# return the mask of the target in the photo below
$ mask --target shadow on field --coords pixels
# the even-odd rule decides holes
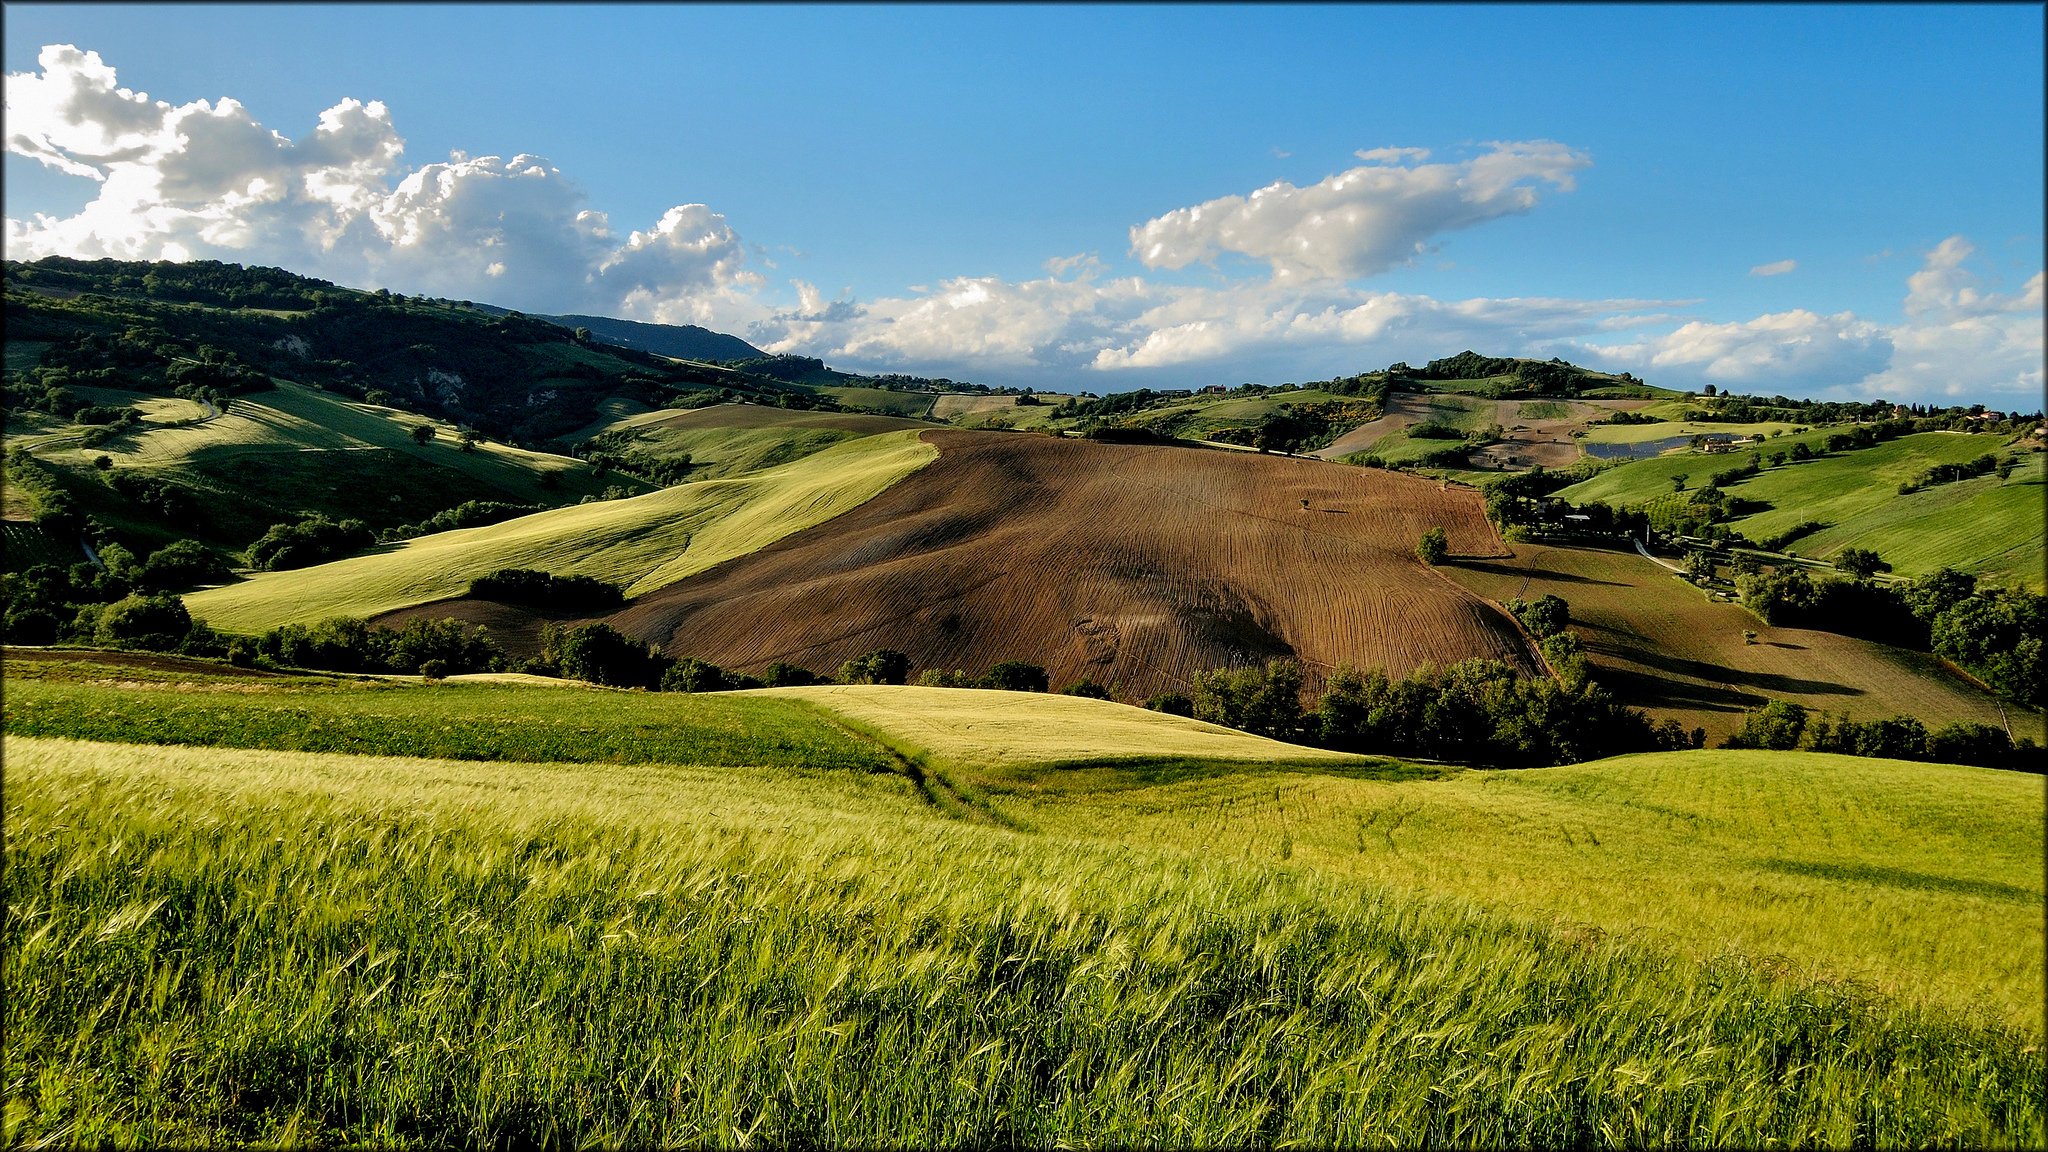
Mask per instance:
[[[1537,566],[1475,560],[1452,559],[1460,568],[1478,571],[1513,579],[1530,579],[1552,581],[1560,583],[1622,587],[1632,586],[1624,582],[1603,580],[1569,573],[1560,572]]]
[[[1757,862],[1762,869],[1783,874],[1805,876],[1861,884],[1875,884],[1904,889],[1935,890],[2032,905],[2039,904],[2040,892],[1997,882],[1964,879],[1874,865],[1765,859]]]
[[[1648,649],[1631,649],[1616,653],[1630,660],[1673,675],[1690,677],[1714,683],[1725,683],[1777,694],[1788,694],[1861,696],[1865,694],[1862,689],[1830,681],[1806,679],[1779,674],[1737,670],[1707,662],[1671,656]]]

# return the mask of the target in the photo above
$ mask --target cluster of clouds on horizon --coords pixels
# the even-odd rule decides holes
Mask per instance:
[[[1383,148],[1357,152],[1358,165],[1303,187],[1283,182],[1173,210],[1129,228],[1130,257],[1151,274],[1116,275],[1093,254],[1048,260],[1041,278],[958,277],[872,300],[831,299],[799,279],[778,293],[750,261],[750,248],[722,214],[703,204],[677,204],[648,228],[620,233],[561,172],[537,157],[462,156],[409,168],[389,110],[379,102],[340,101],[297,141],[263,126],[232,98],[175,105],[124,89],[96,53],[58,44],[41,49],[38,71],[6,75],[6,149],[100,186],[76,215],[5,221],[8,259],[68,256],[266,263],[356,286],[494,303],[542,313],[591,313],[739,332],[764,349],[816,355],[842,367],[953,375],[988,382],[1113,389],[1167,381],[1301,378],[1304,364],[1349,364],[1348,371],[1475,348],[1494,354],[1557,356],[1683,388],[1712,383],[1737,390],[2035,405],[2043,389],[2043,277],[2037,271],[2016,294],[1991,291],[1967,265],[1974,249],[1959,235],[1940,243],[1908,281],[1898,322],[1795,310],[1726,323],[1687,318],[1696,300],[1497,298],[1449,300],[1363,288],[1356,283],[1435,251],[1443,235],[1535,209],[1546,195],[1569,193],[1591,157],[1555,141],[1497,142],[1465,160],[1435,161],[1425,149]],[[1757,277],[1792,273],[1798,263],[1790,258],[1749,269]],[[1210,276],[1170,275],[1199,264]]]

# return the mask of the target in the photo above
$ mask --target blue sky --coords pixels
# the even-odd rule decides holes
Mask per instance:
[[[7,252],[268,262],[362,286],[713,326],[841,366],[1103,391],[1139,386],[1311,378],[1459,351],[1560,356],[1671,383],[1819,395],[1893,395],[2038,407],[2042,387],[2043,19],[2038,6],[1349,6],[1319,7],[100,6],[8,4]]]

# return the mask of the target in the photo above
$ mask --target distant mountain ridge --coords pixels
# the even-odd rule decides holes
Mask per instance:
[[[548,315],[530,314],[535,318],[570,328],[586,328],[599,342],[680,359],[719,361],[765,359],[769,355],[738,337],[697,326],[640,322],[600,316],[579,314]],[[493,305],[478,304],[480,310],[501,315],[512,311]]]

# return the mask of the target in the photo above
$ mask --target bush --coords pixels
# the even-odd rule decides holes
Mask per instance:
[[[1447,535],[1442,527],[1433,527],[1422,535],[1415,549],[1415,554],[1424,564],[1433,566],[1442,563],[1448,555],[1448,544]]]
[[[474,598],[568,612],[592,612],[616,609],[625,603],[624,592],[615,585],[584,575],[561,576],[538,570],[509,568],[495,571],[472,581],[467,594]]]
[[[1085,698],[1107,700],[1112,697],[1108,688],[1087,677],[1061,690],[1062,694]]]
[[[1025,692],[1046,692],[1049,687],[1048,674],[1042,666],[1022,661],[1004,661],[993,666],[980,682],[982,687],[1001,690]]]
[[[181,599],[167,595],[144,596],[132,595],[98,610],[94,622],[94,638],[98,643],[113,647],[168,651],[179,648],[192,626],[192,621]]]
[[[1194,702],[1191,697],[1180,693],[1164,693],[1147,698],[1142,705],[1147,709],[1166,714],[1192,718],[1194,710]]]
[[[736,678],[721,667],[690,656],[666,668],[659,681],[661,691],[692,693],[726,691],[737,686]]]
[[[927,669],[919,677],[917,682],[920,686],[950,688],[971,688],[979,686],[977,678],[971,676],[963,670]]]
[[[817,677],[809,669],[779,661],[769,665],[764,674],[765,686],[772,687],[803,686],[817,683]]]
[[[908,676],[910,661],[904,653],[891,649],[878,649],[845,662],[838,671],[838,679],[844,683],[885,684],[903,684]]]
[[[1300,666],[1292,661],[1275,659],[1260,668],[1220,669],[1195,675],[1192,715],[1198,719],[1281,740],[1300,739],[1303,718],[1300,702],[1302,682]]]
[[[250,566],[262,570],[272,571],[304,567],[349,555],[372,545],[375,541],[374,533],[361,521],[355,519],[333,520],[317,513],[295,523],[274,525],[248,549]]]
[[[225,560],[216,553],[193,540],[179,540],[151,554],[138,572],[137,584],[146,591],[155,592],[181,590],[225,580],[232,574]]]
[[[1723,742],[1723,747],[1747,749],[1790,750],[1799,747],[1807,723],[1808,711],[1802,706],[1788,701],[1770,700],[1761,708],[1747,713],[1742,728]]]
[[[629,687],[655,687],[661,682],[665,662],[644,643],[631,639],[607,624],[597,623],[574,628],[553,636],[552,651],[544,651],[543,659],[559,669],[563,676],[608,686]]]

